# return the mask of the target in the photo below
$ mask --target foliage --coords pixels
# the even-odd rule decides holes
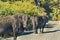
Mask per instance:
[[[38,12],[37,6],[36,6],[32,4],[27,2],[28,3],[25,2],[23,3],[19,1],[18,3],[18,1],[12,4],[11,5],[10,9],[14,12],[13,13],[17,14],[15,13],[23,13],[29,15],[36,15]]]
[[[9,9],[10,5],[9,2],[4,2],[4,3],[0,1],[0,15],[10,15],[10,10]]]
[[[46,13],[48,14],[48,12],[49,12],[49,15],[48,16],[51,16],[52,20],[60,20],[59,18],[60,17],[59,15],[60,15],[60,0],[40,0],[41,2],[40,3],[41,4],[41,7],[40,8],[37,8],[37,6],[35,5],[34,0],[2,0],[2,1],[0,0],[0,15],[15,15],[15,14],[20,14],[20,13],[23,13],[27,15],[33,16],[33,15],[40,15],[43,14],[46,15]],[[50,10],[48,10],[48,8],[52,9],[52,12],[49,12]],[[47,8],[47,10],[45,8]],[[46,7],[44,8],[44,7]],[[3,2],[2,2],[3,1]],[[47,6],[46,5],[47,5]],[[47,8],[48,7],[48,8]],[[47,12],[46,12],[47,11]]]
[[[54,9],[52,10],[52,14],[51,12],[50,15],[52,17],[52,21],[53,20],[59,21],[60,19],[60,7],[59,0],[53,0],[55,1],[51,1],[50,4],[50,8]],[[53,5],[53,3],[54,3],[54,4]]]
[[[56,20],[56,21],[60,20],[60,15],[59,17],[60,13],[60,0],[41,0],[41,4],[44,6],[45,5],[48,5],[49,8],[52,9],[52,12],[48,12],[51,14],[49,14],[52,18],[52,20]],[[46,11],[48,11],[47,9]],[[46,6],[46,7],[47,7],[48,6]]]
[[[56,8],[54,8],[52,13],[50,13],[50,17],[51,16],[53,20],[60,20],[60,9]]]
[[[28,2],[24,2],[18,1],[11,3],[9,1],[7,2],[1,2],[0,0],[0,15],[13,15],[23,13],[27,15],[33,16],[34,15],[38,15],[40,13],[43,13],[44,9],[43,8],[37,9],[37,6]],[[39,12],[39,11],[40,11],[41,12]]]

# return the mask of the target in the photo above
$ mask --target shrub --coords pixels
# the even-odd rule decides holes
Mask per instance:
[[[5,2],[1,2],[0,0],[0,15],[7,15],[5,16],[10,15],[12,15],[24,13],[24,14],[32,16],[35,15],[40,15],[40,13],[44,13],[42,14],[46,13],[43,11],[46,11],[42,8],[40,8],[38,9],[36,5],[32,4],[29,2],[24,2],[18,1],[11,3],[9,1]]]
[[[12,4],[11,5],[10,9],[12,10],[14,14],[19,13],[23,13],[29,15],[36,15],[34,14],[38,13],[38,11],[37,6],[36,6],[32,4],[27,2],[28,3],[25,2],[23,3],[19,1],[16,2]]]
[[[1,2],[0,0],[0,15],[11,15],[10,11],[9,7],[10,9],[10,5],[9,2]]]
[[[54,12],[50,13],[50,15],[52,18],[52,20],[56,20],[56,21],[60,20],[60,10],[59,12],[60,9],[55,7],[54,6],[53,11]]]

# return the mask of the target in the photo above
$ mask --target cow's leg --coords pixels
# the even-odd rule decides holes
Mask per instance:
[[[35,23],[34,18],[35,17],[30,17],[31,21],[32,21],[33,31],[35,34],[35,26],[34,21]]]
[[[36,33],[37,31],[37,30],[34,24],[33,25],[33,32]]]
[[[39,26],[38,25],[38,19],[39,18],[35,17],[35,28],[36,26],[35,30],[37,31],[34,32],[38,33]]]
[[[19,31],[20,29],[19,33],[22,34],[24,31],[23,23],[20,23]]]
[[[33,31],[36,35],[38,32],[37,33],[38,29],[38,28],[35,27],[34,26]]]
[[[4,37],[4,34],[1,34],[1,37]]]
[[[33,32],[36,33],[37,33],[36,23],[34,15],[33,17],[31,17],[33,28]]]
[[[17,38],[17,32],[15,32],[19,29],[16,28],[16,24],[14,24],[12,25],[13,29],[13,32],[14,40],[18,39]]]
[[[34,18],[32,19],[33,31],[35,33],[37,33],[37,28],[36,27]]]
[[[38,25],[39,30],[40,28],[39,32],[41,33],[42,32],[40,22]]]
[[[24,30],[27,30],[27,24],[28,18],[29,17],[25,16],[23,18],[23,24]]]
[[[37,34],[38,33],[36,28],[35,30],[35,34]]]
[[[41,26],[39,26],[40,28],[40,33],[41,31]]]
[[[42,34],[44,32],[44,28],[46,24],[45,24],[41,26],[42,30]]]
[[[41,33],[45,32],[44,31],[44,27],[43,25]]]
[[[36,26],[35,28],[35,32],[37,35],[38,32],[38,28],[40,27]]]

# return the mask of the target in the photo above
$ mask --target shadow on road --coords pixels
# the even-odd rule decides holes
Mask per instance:
[[[27,31],[25,32],[21,33],[23,34],[19,34],[16,36],[23,36],[28,35],[34,33],[31,31]],[[59,32],[60,30],[53,30],[51,31],[43,32],[43,34],[50,33]],[[5,37],[6,38],[13,37],[13,34],[12,36],[10,35]]]
[[[28,35],[34,33],[31,31],[25,31],[27,32],[23,32],[22,35],[17,35],[19,36]]]
[[[17,36],[22,36],[32,34],[34,32],[28,31],[24,32],[21,34],[19,32]],[[6,36],[1,38],[8,38],[13,37],[13,34],[9,34],[5,35]],[[1,37],[1,36],[0,35],[0,37]]]
[[[51,33],[60,31],[60,30],[54,30],[45,32],[43,33]]]

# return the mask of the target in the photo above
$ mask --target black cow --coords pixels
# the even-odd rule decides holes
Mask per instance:
[[[40,29],[40,32],[43,33],[44,29],[45,26],[48,21],[48,16],[35,16],[30,19],[32,19],[33,29],[35,33],[38,33],[37,30]]]

